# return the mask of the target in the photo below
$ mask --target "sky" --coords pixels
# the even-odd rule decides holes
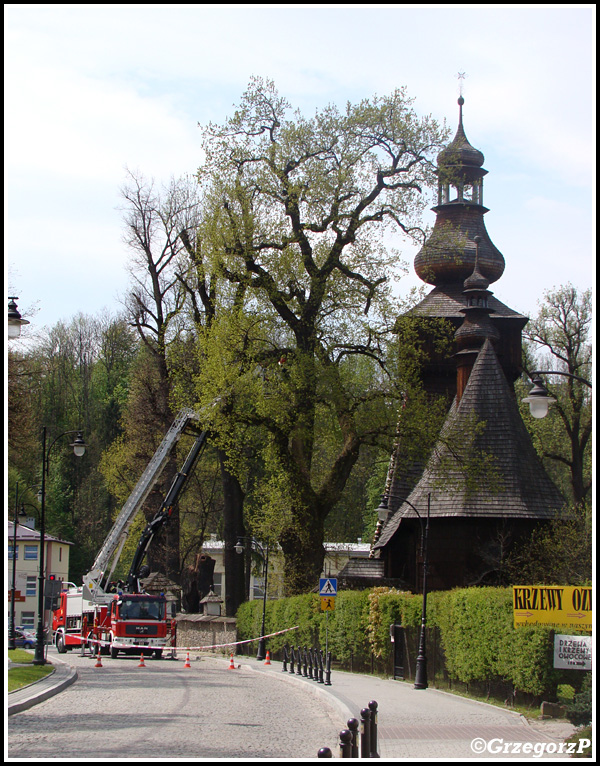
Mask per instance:
[[[5,4],[5,281],[8,296],[15,296],[32,336],[81,314],[119,313],[130,278],[126,267],[131,257],[124,243],[120,194],[127,167],[161,184],[196,171],[202,160],[200,124],[219,123],[232,114],[253,75],[273,80],[282,96],[308,116],[331,102],[341,107],[405,85],[418,114],[446,121],[454,134],[458,120],[457,98],[462,85],[464,125],[470,143],[485,154],[484,198],[486,231],[507,262],[503,277],[491,286],[495,296],[514,310],[534,317],[547,290],[570,283],[581,290],[594,286],[595,75],[595,5],[264,4]],[[405,247],[401,255],[411,266],[399,290],[422,284],[411,267],[417,247]],[[433,224],[436,215],[428,212],[426,223]]]

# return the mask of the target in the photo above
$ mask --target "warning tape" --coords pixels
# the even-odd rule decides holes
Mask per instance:
[[[85,642],[102,646],[112,646],[117,649],[147,649],[151,650],[170,649],[175,650],[178,648],[182,649],[185,648],[166,644],[162,645],[126,644],[122,644],[117,641],[110,642],[92,638],[86,638],[79,634],[73,634],[69,633],[68,636],[73,639],[77,640],[81,643]],[[300,625],[285,629],[258,637],[240,641],[217,644],[200,646],[186,646],[185,649],[189,651],[198,651],[229,647],[250,643],[282,634],[299,629]]]

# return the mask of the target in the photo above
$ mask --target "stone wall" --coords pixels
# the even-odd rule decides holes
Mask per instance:
[[[226,655],[236,651],[236,646],[219,646],[223,644],[230,644],[237,641],[237,631],[235,618],[220,616],[213,616],[198,614],[178,614],[176,618],[177,627],[176,642],[177,648],[184,650],[188,648],[209,647],[219,647],[207,651],[222,653]]]

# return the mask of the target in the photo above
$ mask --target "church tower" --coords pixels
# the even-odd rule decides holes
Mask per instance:
[[[464,100],[462,96],[458,99],[459,111],[459,123],[454,139],[437,157],[438,201],[433,210],[436,214],[436,220],[432,233],[414,259],[414,268],[419,277],[434,288],[420,303],[409,312],[408,316],[444,319],[452,325],[454,332],[463,324],[465,301],[465,280],[476,279],[487,281],[486,288],[502,276],[505,266],[504,257],[492,241],[486,229],[484,217],[489,210],[483,204],[483,181],[488,172],[483,167],[484,155],[468,142],[463,123],[463,110]],[[496,328],[494,341],[499,360],[510,386],[519,377],[521,370],[521,331],[528,321],[526,317],[512,310],[488,293],[485,297],[492,325]],[[446,393],[451,401],[457,391],[456,361],[452,354],[443,356],[430,351],[430,362],[425,367],[423,374],[425,388],[432,393]]]

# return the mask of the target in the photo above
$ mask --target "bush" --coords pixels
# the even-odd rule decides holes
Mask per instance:
[[[574,726],[586,726],[592,722],[592,684],[591,673],[586,673],[580,692],[575,694],[572,703],[567,706],[567,718]]]
[[[552,699],[560,674],[553,669],[551,630],[542,626],[513,628],[512,589],[486,587],[458,589],[427,594],[427,626],[438,628],[445,657],[445,671],[450,678],[465,683],[476,682],[489,683],[499,681],[511,684],[514,690],[537,696],[549,694]],[[342,591],[337,595],[335,611],[321,613],[319,596],[313,593],[267,602],[266,632],[271,633],[298,625],[298,629],[269,639],[269,648],[274,652],[287,644],[325,647],[326,629],[328,645],[335,659],[343,663],[353,661],[368,663],[372,655],[385,662],[391,658],[390,625],[396,623],[406,627],[417,627],[421,624],[422,596],[387,588],[376,588],[370,591]],[[255,601],[243,604],[238,611],[238,632],[240,640],[260,636],[263,602]],[[591,690],[583,691],[574,701],[574,714],[578,721],[588,713]]]

